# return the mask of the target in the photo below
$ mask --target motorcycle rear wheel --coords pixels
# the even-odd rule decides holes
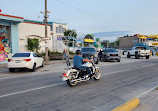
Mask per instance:
[[[99,68],[96,68],[96,70],[94,76],[94,80],[99,80],[101,77],[101,72]]]
[[[75,82],[71,81],[76,79],[76,75],[74,74],[69,75],[71,76],[70,79],[69,79],[66,81],[68,85],[72,87],[77,85],[77,82]]]

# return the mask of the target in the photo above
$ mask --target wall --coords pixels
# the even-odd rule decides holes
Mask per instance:
[[[123,37],[119,37],[119,45],[120,43],[119,48],[123,49],[124,47],[124,49],[133,47],[135,43],[133,42],[138,39],[137,38],[136,36],[127,36]]]
[[[19,38],[18,34],[19,36],[18,31],[18,23],[11,23],[11,40],[12,50],[12,54],[16,54],[14,53],[19,52]]]
[[[45,52],[45,41],[42,41],[42,38],[45,37],[45,25],[42,24],[30,23],[23,22],[19,24],[19,35],[20,45],[19,43],[20,51],[22,52],[24,52],[28,51],[26,46],[27,44],[27,38],[37,38],[41,41],[40,44],[41,48],[40,48],[39,52],[43,52],[41,51]],[[50,28],[52,27],[48,26],[48,37],[50,37],[50,40],[48,42],[48,47],[51,51],[52,49],[52,38]]]
[[[68,25],[66,24],[54,23],[52,24],[53,28],[52,31],[53,29],[53,36],[52,43],[53,51],[56,52],[61,52],[59,53],[63,52],[63,50],[68,48],[63,42],[62,40],[58,40],[58,38],[57,40],[58,36],[64,36],[64,33],[62,33],[56,32],[56,27],[62,26],[64,29],[68,30]]]

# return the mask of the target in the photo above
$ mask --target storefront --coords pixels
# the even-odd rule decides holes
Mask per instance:
[[[7,61],[8,57],[11,54],[9,53],[15,54],[13,53],[19,52],[19,39],[18,24],[23,21],[23,18],[21,17],[14,16],[2,14],[0,14],[0,63]]]

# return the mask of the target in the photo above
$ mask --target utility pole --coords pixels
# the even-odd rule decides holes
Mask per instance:
[[[48,48],[47,37],[48,39],[47,30],[47,20],[48,22],[47,18],[48,20],[47,7],[47,0],[45,0],[45,11],[44,15],[45,21],[44,19],[45,23],[45,39],[46,37],[45,44],[45,55],[46,65],[48,65],[49,64],[48,59]]]

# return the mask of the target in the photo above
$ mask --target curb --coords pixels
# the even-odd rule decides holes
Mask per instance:
[[[134,98],[130,100],[120,106],[119,106],[116,108],[110,111],[130,111],[135,108],[140,104],[140,102],[139,98]]]

